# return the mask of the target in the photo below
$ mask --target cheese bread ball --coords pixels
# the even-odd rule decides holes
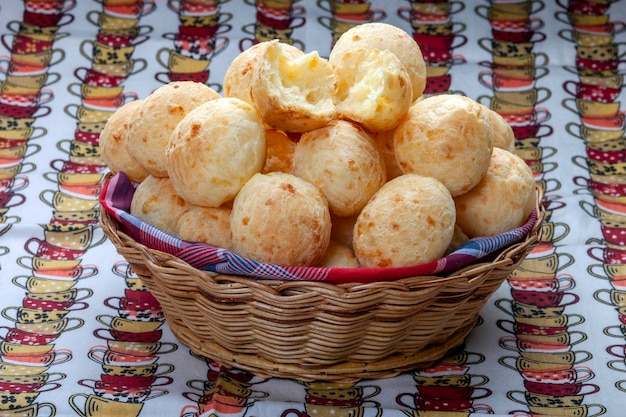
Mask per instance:
[[[260,56],[266,46],[262,43],[258,43],[243,51],[232,60],[224,75],[223,82],[224,97],[236,97],[253,105],[253,100],[250,93],[250,89],[254,72],[258,64]],[[304,55],[303,51],[291,45],[285,44],[282,48],[284,52],[289,54],[295,58]]]
[[[265,123],[275,128],[290,132],[303,132],[323,126],[335,116],[335,108],[333,100],[335,81],[334,71],[328,61],[314,51],[299,57],[294,57],[289,46],[282,42],[275,40],[262,43],[264,44],[257,68],[254,72],[250,89],[252,98]]]
[[[165,152],[172,132],[180,121],[195,107],[206,102],[221,97],[217,92],[203,83],[188,81],[180,81],[166,84],[158,88],[143,100],[142,104],[134,113],[130,121],[130,129],[128,135],[128,152],[141,166],[153,176],[163,177],[168,176]]]
[[[331,220],[332,224],[331,233],[331,239],[351,249],[353,244],[353,236],[354,226],[356,222],[358,215],[348,216],[340,216],[334,215],[331,211]]]
[[[465,234],[471,238],[481,236],[493,236],[507,231],[522,225],[535,207],[537,199],[534,178],[531,170],[523,159],[508,151],[498,148],[494,148],[488,171],[479,184],[467,193],[454,197],[457,213],[457,220],[458,224]]]
[[[459,247],[468,242],[469,238],[456,223],[454,231],[453,237],[446,251],[446,255],[460,248]]]
[[[226,249],[231,249],[230,222],[231,207],[225,206],[215,207],[211,207],[190,205],[188,210],[179,217],[176,223],[177,236],[185,240],[204,243]]]
[[[482,105],[471,99],[460,95],[443,94],[429,97],[419,101],[412,106],[406,116],[394,132],[394,147],[397,160],[403,172],[431,176],[443,182],[453,196],[465,193],[477,184],[488,169],[493,145],[493,133],[487,113]]]
[[[173,187],[169,178],[165,177],[156,177],[149,175],[137,186],[131,202],[130,213],[140,219],[172,235],[176,235],[177,231],[176,223],[178,218],[184,214],[189,209],[189,205],[176,192]]]
[[[133,113],[141,104],[143,100],[134,100],[123,105],[116,110],[108,119],[99,137],[99,147],[101,157],[113,174],[121,171],[125,173],[132,182],[141,182],[150,174],[136,162],[129,154],[127,148],[127,135],[130,127],[129,121]]]
[[[365,267],[401,267],[422,264],[438,259],[444,254],[453,238],[456,215],[454,202],[447,188],[439,181],[433,178],[412,174],[405,174],[386,183],[372,198],[359,215],[354,229],[353,248],[359,263]]]
[[[410,77],[403,64],[393,53],[388,50],[355,48],[336,55],[332,63],[336,76],[336,104],[337,116],[357,122],[370,131],[384,131],[394,128],[406,113],[411,105],[413,92]]]
[[[357,25],[349,29],[342,34],[334,45],[329,56],[329,60],[333,65],[346,51],[358,48],[388,50],[398,57],[408,73],[411,81],[412,92],[412,101],[414,102],[422,96],[426,83],[426,65],[420,47],[410,34],[396,26],[379,22],[371,22]]]
[[[262,173],[274,172],[276,171],[289,173],[292,171],[293,159],[296,143],[283,132],[275,129],[266,129],[266,158]]]
[[[342,120],[335,120],[323,127],[303,134],[295,148],[293,163],[293,173],[320,188],[328,200],[331,212],[340,216],[349,216],[358,214],[370,198],[386,181],[386,174],[384,162],[372,138],[362,129],[350,122]]]
[[[327,200],[318,188],[302,179],[288,173],[275,172],[266,174],[255,174],[243,187],[234,200],[231,217],[231,232],[234,251],[241,255],[258,261],[281,265],[310,266],[317,264],[322,258],[329,244],[331,227],[331,223]]]
[[[390,180],[404,174],[397,161],[394,146],[394,130],[392,129],[387,131],[373,133],[372,136],[385,163],[387,176],[387,180]]]
[[[502,115],[486,106],[483,105],[486,110],[492,129],[494,136],[494,142],[493,146],[506,150],[510,152],[515,152],[515,136],[511,126]]]
[[[321,261],[316,266],[320,267],[337,268],[359,268],[360,266],[353,251],[348,247],[331,239],[328,247]]]
[[[179,123],[174,130],[166,150],[167,160],[167,170],[176,191],[189,203],[202,206],[217,207],[228,201],[233,199],[245,182],[256,173],[260,172],[264,165],[266,156],[265,128],[254,107],[248,103],[236,98],[219,98],[204,103],[189,112]]]

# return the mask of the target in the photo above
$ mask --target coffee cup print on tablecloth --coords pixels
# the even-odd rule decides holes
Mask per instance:
[[[412,29],[411,34],[420,47],[426,64],[427,79],[424,94],[429,95],[450,92],[452,81],[450,70],[453,66],[466,63],[463,55],[454,51],[465,45],[469,39],[462,33],[466,30],[466,25],[462,22],[453,20],[455,15],[465,9],[465,3],[456,1],[433,3],[424,3],[416,1],[411,1],[409,6],[402,6],[398,8],[397,13],[400,18],[410,23]]]
[[[190,417],[204,411],[228,410],[229,414],[242,415],[246,412],[247,408],[259,400],[268,397],[268,393],[254,387],[267,380],[243,370],[224,367],[208,358],[190,352],[190,355],[206,364],[208,367],[206,380],[188,380],[186,385],[194,391],[184,391],[183,396],[196,404],[187,406],[181,411],[181,416]],[[341,389],[355,384],[336,384],[336,388]],[[318,383],[318,387],[327,387],[326,383]],[[301,414],[298,410],[283,413],[288,415],[293,412]]]
[[[465,351],[461,351],[446,358],[440,363],[413,373],[413,378],[416,384],[414,390],[399,394],[396,398],[396,403],[410,409],[421,410],[457,412],[491,412],[490,406],[481,403],[493,393],[485,385],[488,381],[485,376],[472,373],[471,365],[482,363],[485,359],[483,355]]]
[[[102,3],[102,12],[108,15],[117,16],[129,19],[139,19],[153,12],[156,8],[156,0],[141,0],[124,2],[114,1],[108,1],[104,0]]]
[[[142,401],[137,403],[116,401],[112,399],[104,398],[95,394],[76,393],[69,397],[69,401],[70,405],[79,416],[86,417],[106,417],[110,416],[131,417],[135,417],[139,416],[143,407]]]
[[[601,264],[592,264],[588,266],[587,271],[592,276],[609,282],[613,289],[619,291],[626,291],[626,275],[624,275],[624,271],[626,268],[626,264],[609,264],[603,263]],[[618,318],[623,322],[622,317]]]
[[[293,37],[295,31],[306,24],[306,11],[305,6],[292,1],[282,2],[268,1],[270,2],[262,1],[253,2],[248,0],[245,2],[256,9],[255,20],[242,26],[241,30],[251,36],[249,36],[239,40],[239,50],[243,51],[258,43],[275,39],[304,50],[305,46],[302,41]],[[323,16],[319,19],[326,18],[331,19],[327,16]]]
[[[77,4],[76,0],[64,1],[48,1],[26,0],[24,4],[23,21],[28,24],[44,27],[57,27],[64,26],[72,22],[75,16],[69,12],[73,10]]]
[[[162,330],[160,329],[164,322],[163,312],[156,298],[139,282],[134,281],[138,279],[126,261],[118,261],[113,268],[115,275],[125,279],[127,287],[122,296],[112,296],[105,299],[103,304],[112,310],[112,314],[101,314],[96,317],[97,321],[105,326],[93,331],[96,337],[105,341],[106,345],[93,345],[88,353],[88,357],[103,368],[99,379],[80,379],[79,384],[91,389],[94,395],[99,399],[131,404],[140,404],[169,393],[164,387],[172,383],[173,379],[166,375],[174,370],[173,365],[159,363],[161,355],[176,351],[178,347],[176,343],[161,342]],[[81,408],[75,400],[79,395],[88,398],[83,394],[77,394],[69,401],[76,410]]]
[[[256,389],[249,383],[225,376],[215,381],[209,380],[191,380],[187,382],[187,386],[195,391],[184,391],[183,396],[198,405],[193,407],[204,412],[223,410],[236,411],[235,415],[242,413],[255,402],[268,396],[267,392],[261,391]]]
[[[156,59],[159,64],[167,70],[155,73],[155,79],[165,84],[169,82],[184,81],[191,81],[200,82],[208,85],[217,91],[221,91],[221,84],[209,82],[210,74],[210,68],[211,58],[203,59],[198,59],[190,57],[178,52],[174,49],[165,47],[157,51]]]
[[[98,198],[104,184],[105,179],[104,174],[99,173],[93,174],[73,174],[62,172],[55,173],[49,172],[44,173],[44,178],[58,185],[58,190],[73,197],[89,199],[92,198]],[[83,219],[78,222],[81,223],[89,223],[91,219]]]
[[[178,81],[192,81],[204,83],[219,92],[221,91],[221,83],[209,83],[210,71],[209,66],[212,60],[229,46],[230,40],[228,34],[232,29],[230,22],[233,17],[232,13],[223,11],[220,2],[194,2],[183,0],[168,0],[167,5],[169,9],[177,15],[179,23],[177,32],[171,32],[163,34],[163,38],[172,41],[173,48],[163,47],[157,53],[157,61],[167,70],[156,73],[154,79],[165,84]]]
[[[533,53],[534,47],[534,42],[530,41],[526,42],[518,42],[499,40],[492,38],[481,38],[478,42],[480,47],[492,55],[504,58],[519,57],[527,56]]]
[[[386,12],[382,9],[372,7],[372,3],[367,1],[357,2],[344,2],[333,0],[317,0],[316,7],[326,14],[318,17],[318,23],[327,29],[331,32],[331,48],[341,35],[351,28],[359,24],[382,21],[387,18]],[[298,8],[303,6],[293,5],[291,14],[299,13]]]
[[[115,263],[112,268],[112,272],[119,277],[125,280],[126,287],[130,290],[137,291],[149,291],[145,285],[141,280],[132,267],[128,262],[124,260],[120,260]]]

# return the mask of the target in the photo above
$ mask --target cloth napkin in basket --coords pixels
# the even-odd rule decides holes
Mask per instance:
[[[105,185],[100,196],[101,206],[122,225],[122,230],[136,241],[150,248],[171,254],[199,269],[222,274],[241,275],[256,279],[323,281],[336,284],[343,283],[386,281],[415,276],[448,274],[473,263],[488,255],[523,239],[530,231],[537,220],[536,209],[529,217],[524,225],[497,236],[476,238],[470,240],[448,255],[435,261],[415,266],[395,268],[334,268],[283,266],[254,261],[236,254],[232,251],[201,243],[186,241],[166,233],[130,214],[130,206],[136,187],[122,171],[113,176]]]

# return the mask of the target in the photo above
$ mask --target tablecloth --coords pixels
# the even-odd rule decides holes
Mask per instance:
[[[254,0],[8,0],[0,3],[0,384],[0,415],[5,416],[321,416],[465,416],[489,414],[503,416],[623,416],[626,403],[626,162],[625,113],[621,106],[626,54],[626,2],[606,0],[478,0],[472,1]],[[98,151],[98,135],[110,114],[126,102],[144,97],[174,79],[204,82],[221,92],[224,71],[235,56],[258,41],[275,38],[326,57],[337,37],[353,25],[377,20],[404,28],[421,46],[428,70],[426,95],[453,93],[469,96],[503,115],[516,135],[516,153],[526,161],[545,193],[546,221],[540,243],[488,301],[460,352],[427,369],[418,369],[392,378],[341,384],[262,378],[195,355],[172,335],[157,301],[147,293],[98,226],[98,198],[106,171]],[[79,224],[70,231],[57,225]]]

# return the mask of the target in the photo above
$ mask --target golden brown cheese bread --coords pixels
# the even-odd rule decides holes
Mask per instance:
[[[481,236],[493,236],[520,226],[526,221],[536,204],[536,196],[535,181],[531,170],[523,159],[508,151],[498,148],[494,148],[488,171],[479,184],[467,193],[454,197],[457,213],[457,221],[463,232],[471,238]]]
[[[351,120],[360,124],[368,130],[374,132],[384,131],[394,128],[406,113],[412,103],[413,91],[409,75],[401,61],[391,51],[384,49],[376,49],[354,48],[335,54],[332,63],[336,76],[336,103],[337,117]]]
[[[403,172],[431,176],[443,182],[453,196],[465,193],[477,184],[488,169],[493,145],[493,133],[490,121],[484,106],[469,98],[459,95],[443,94],[429,97],[414,103],[406,116],[394,132],[394,147],[397,160]]]
[[[335,120],[323,127],[304,133],[295,147],[293,163],[293,173],[320,188],[328,200],[331,213],[341,216],[349,216],[358,214],[370,198],[386,181],[386,174],[384,162],[373,140],[367,132],[350,122],[342,120]]]
[[[149,175],[138,185],[131,202],[130,213],[131,214],[160,229],[173,235],[177,234],[176,220],[189,209],[189,205],[175,191],[169,178],[165,177],[156,177]]]
[[[203,83],[188,81],[179,81],[170,83],[160,87],[151,93],[134,113],[131,119],[127,142],[128,152],[137,162],[141,166],[153,176],[164,177],[168,175],[166,165],[165,150],[167,146],[172,132],[185,115],[197,106],[206,102],[220,97],[218,93]]]
[[[236,97],[253,105],[253,100],[250,93],[250,89],[254,72],[259,62],[259,59],[266,45],[259,43],[243,51],[235,57],[226,70],[223,80],[223,91],[225,97]],[[304,55],[303,51],[291,45],[286,44],[281,47],[284,52],[289,54],[294,58]]]
[[[129,154],[127,148],[127,136],[130,126],[129,121],[133,113],[141,104],[143,100],[135,100],[125,104],[119,108],[109,117],[99,137],[99,146],[101,157],[113,174],[123,171],[132,182],[141,182],[150,174],[136,162]]]
[[[329,60],[334,66],[336,60],[343,55],[346,51],[358,48],[388,50],[398,58],[404,66],[410,77],[412,89],[412,101],[416,101],[422,96],[426,83],[426,65],[420,47],[410,34],[398,27],[390,24],[379,22],[371,22],[357,25],[349,29],[342,34],[334,45],[329,56]]]
[[[265,128],[255,109],[251,104],[236,98],[219,98],[204,103],[193,109],[180,121],[172,133],[170,142],[166,150],[166,166],[173,185],[179,195],[191,204],[212,207],[217,207],[234,198],[246,181],[256,173],[260,172],[265,164],[266,154]]]
[[[296,143],[283,132],[275,129],[266,129],[266,158],[262,173],[275,172],[280,172],[291,173],[293,162],[293,156],[295,149]]]
[[[515,136],[511,126],[501,114],[483,105],[487,112],[494,136],[494,146],[511,152],[515,152]]]
[[[331,239],[328,247],[321,261],[316,266],[320,267],[337,268],[359,268],[360,266],[353,251],[349,247]]]
[[[331,232],[331,239],[351,249],[353,244],[353,236],[354,226],[356,222],[358,215],[348,216],[340,216],[334,215],[331,211],[331,221],[332,225]]]
[[[327,200],[318,188],[302,179],[288,173],[275,172],[266,174],[255,174],[243,187],[234,200],[231,217],[231,231],[234,251],[243,256],[259,261],[282,265],[305,266],[316,265],[322,258],[329,244],[331,227],[331,223]]]
[[[456,250],[461,246],[467,242],[469,238],[457,224],[456,224],[454,228],[454,232],[453,237],[445,253],[448,254]]]
[[[290,46],[275,40],[263,43],[263,48],[257,67],[254,72],[250,89],[252,98],[263,119],[269,126],[289,132],[303,132],[321,127],[335,117],[335,108],[333,100],[335,82],[335,74],[330,64],[315,51],[298,57],[294,57]]]
[[[372,136],[385,163],[387,176],[387,180],[390,180],[404,174],[397,161],[394,146],[394,129],[386,131],[373,133]]]
[[[204,243],[231,250],[232,244],[230,233],[230,221],[231,207],[225,205],[218,207],[211,207],[190,205],[188,210],[179,217],[176,223],[177,236],[183,239],[191,241]]]
[[[433,178],[414,174],[405,174],[386,183],[372,198],[359,215],[354,229],[353,246],[355,254],[360,264],[365,267],[377,267],[381,268],[410,266],[429,262],[440,258],[449,246],[453,237],[456,216],[454,202],[447,188],[439,181]]]

